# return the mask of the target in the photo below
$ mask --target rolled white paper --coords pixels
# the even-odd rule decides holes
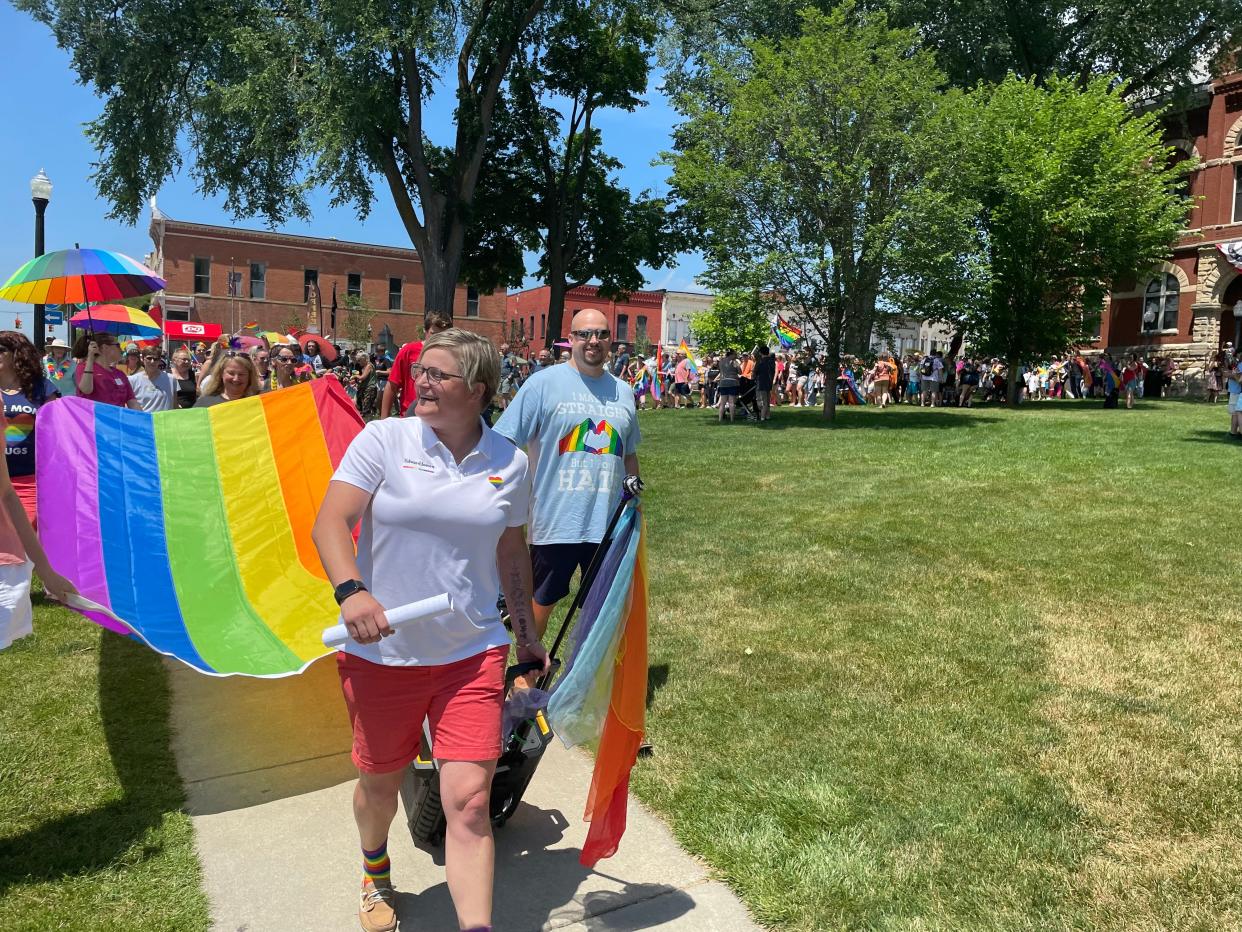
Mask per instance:
[[[403,625],[413,622],[428,619],[456,611],[452,599],[447,593],[385,610],[385,615],[390,627],[396,629]],[[325,629],[322,634],[323,643],[330,648],[339,648],[351,638],[344,622]]]

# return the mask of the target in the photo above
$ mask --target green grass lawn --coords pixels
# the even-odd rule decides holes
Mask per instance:
[[[1242,449],[1225,438],[1225,408],[1169,401],[1114,412],[1070,401],[1010,410],[843,409],[838,427],[824,428],[816,411],[779,409],[771,425],[718,425],[703,411],[642,414],[652,590],[650,734],[658,750],[634,774],[637,793],[668,818],[680,842],[716,867],[764,923],[778,929],[1025,930],[1242,929],[1242,614],[1232,521]],[[40,605],[35,635],[0,653],[0,929],[205,930],[209,920],[169,743],[167,683],[157,656],[53,606]]]
[[[180,809],[184,798],[169,745],[167,681],[160,658],[144,647],[103,631],[73,613],[36,597],[35,633],[0,653],[0,930],[148,930],[160,932],[207,929],[209,922],[206,900],[201,891],[190,820]]]
[[[1094,403],[1056,402],[1010,410],[843,409],[836,428],[824,427],[817,411],[779,409],[770,424],[718,425],[702,411],[663,411],[642,415],[652,577],[650,734],[658,753],[635,772],[636,792],[669,820],[679,841],[711,863],[765,923],[779,929],[1242,929],[1242,630],[1235,524],[1242,446],[1228,440],[1226,407],[1165,400],[1111,412]]]

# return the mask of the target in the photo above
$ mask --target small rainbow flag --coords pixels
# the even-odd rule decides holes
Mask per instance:
[[[363,424],[351,400],[335,379],[322,380],[212,407],[151,414],[70,397],[44,407],[36,421],[38,511],[41,540],[53,564],[75,584],[83,597],[104,607],[107,613],[83,612],[105,628],[135,635],[156,650],[209,675],[282,676],[297,673],[326,652],[320,633],[340,615],[311,537],[311,529],[332,473]]]
[[[782,348],[788,349],[793,347],[796,342],[802,337],[802,330],[790,324],[778,315],[773,330]]]
[[[693,355],[684,338],[680,342],[678,349],[686,358],[689,370],[696,374],[699,372],[698,364]]]

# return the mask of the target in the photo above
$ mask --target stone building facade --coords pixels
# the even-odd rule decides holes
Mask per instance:
[[[371,245],[340,240],[179,221],[165,216],[153,203],[149,232],[155,248],[147,263],[168,282],[158,300],[167,319],[220,324],[227,335],[254,321],[260,330],[284,331],[294,328],[331,335],[337,342],[352,341],[349,334],[369,334],[370,339],[355,342],[378,342],[386,335],[396,347],[421,336],[424,311],[423,269],[414,249]],[[481,333],[499,344],[504,326],[505,294],[480,295],[463,284],[456,290],[454,311],[456,325]],[[351,327],[346,296],[356,297],[366,309]],[[338,305],[335,330],[330,316],[334,285]]]
[[[1176,360],[1183,389],[1197,388],[1207,357],[1228,342],[1237,344],[1242,322],[1242,273],[1229,262],[1219,247],[1242,240],[1242,73],[1234,73],[1200,86],[1189,108],[1167,119],[1169,142],[1178,152],[1177,158],[1197,158],[1198,166],[1190,178],[1190,194],[1197,200],[1171,258],[1138,279],[1113,292],[1107,301],[1094,351],[1109,351],[1115,358],[1132,352]]]

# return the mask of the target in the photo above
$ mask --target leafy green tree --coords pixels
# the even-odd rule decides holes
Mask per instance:
[[[748,350],[756,345],[769,343],[774,305],[754,290],[726,292],[718,295],[708,310],[692,315],[690,322],[690,332],[702,352],[719,354],[730,348],[740,351]]]
[[[147,197],[183,165],[182,141],[193,154],[190,170],[205,195],[223,194],[235,216],[261,216],[274,223],[308,215],[307,194],[313,187],[329,187],[337,204],[353,204],[364,217],[374,203],[377,176],[388,191],[424,266],[426,308],[452,313],[455,289],[466,262],[475,199],[506,74],[548,0],[422,0],[413,4],[382,0],[198,0],[171,6],[158,0],[131,0],[121,5],[93,0],[16,0],[16,5],[52,28],[58,45],[70,52],[78,78],[105,98],[103,114],[87,127],[101,157],[94,181],[116,216],[134,223]],[[454,137],[447,146],[434,143],[424,131],[425,105],[437,91],[456,101]],[[511,267],[474,272],[479,280],[511,278]],[[486,242],[486,231],[475,230],[474,239]]]
[[[537,274],[549,287],[547,346],[560,337],[566,292],[579,285],[595,280],[604,297],[619,297],[644,286],[643,265],[656,269],[669,264],[684,244],[676,219],[664,201],[643,192],[635,196],[617,181],[622,164],[605,152],[595,120],[600,110],[609,108],[632,112],[643,106],[657,24],[646,5],[628,1],[570,0],[532,43],[518,55],[509,79],[511,110],[503,122],[512,134],[510,164],[521,166],[507,202],[522,211],[509,238],[526,241],[538,254]]]
[[[1071,78],[1083,86],[1094,76],[1119,75],[1134,95],[1141,96],[1189,86],[1203,66],[1237,49],[1242,32],[1242,0],[995,0],[868,0],[857,7],[887,11],[893,24],[916,29],[952,83],[967,89],[979,82],[1000,83],[1010,72],[1042,82],[1056,76]],[[695,80],[704,59],[745,58],[745,43],[756,38],[779,39],[799,32],[798,12],[808,5],[824,11],[838,7],[838,0],[721,0],[707,5],[674,5],[662,54],[676,81]]]
[[[352,295],[347,295],[344,300],[345,311],[342,332],[342,336],[357,346],[367,346],[372,340],[372,324],[377,312],[364,303],[360,296]]]
[[[917,141],[935,108],[943,77],[913,31],[890,29],[883,14],[858,15],[851,6],[828,13],[806,12],[802,36],[776,44],[757,42],[748,47],[751,64],[742,77],[728,65],[713,70],[710,89],[689,91],[678,103],[690,117],[676,137],[677,151],[671,155],[674,188],[705,233],[710,282],[720,288],[749,287],[776,296],[794,308],[822,340],[828,355],[828,384],[835,384],[844,339],[852,331],[866,339],[875,318],[875,308],[892,259],[896,219],[920,180]],[[835,416],[836,392],[828,391],[824,416]]]
[[[1053,77],[1045,86],[1011,77],[1001,84],[956,96],[934,116],[927,138],[939,140],[929,153],[928,182],[904,214],[899,249],[901,278],[895,285],[908,306],[961,327],[974,348],[1008,360],[1012,392],[1020,365],[1056,355],[1090,339],[1109,286],[1146,270],[1171,251],[1190,203],[1179,191],[1189,164],[1171,162],[1171,150],[1162,145],[1158,112],[1137,113],[1125,102],[1123,89],[1106,78],[1093,79],[1081,90],[1075,82]]]

